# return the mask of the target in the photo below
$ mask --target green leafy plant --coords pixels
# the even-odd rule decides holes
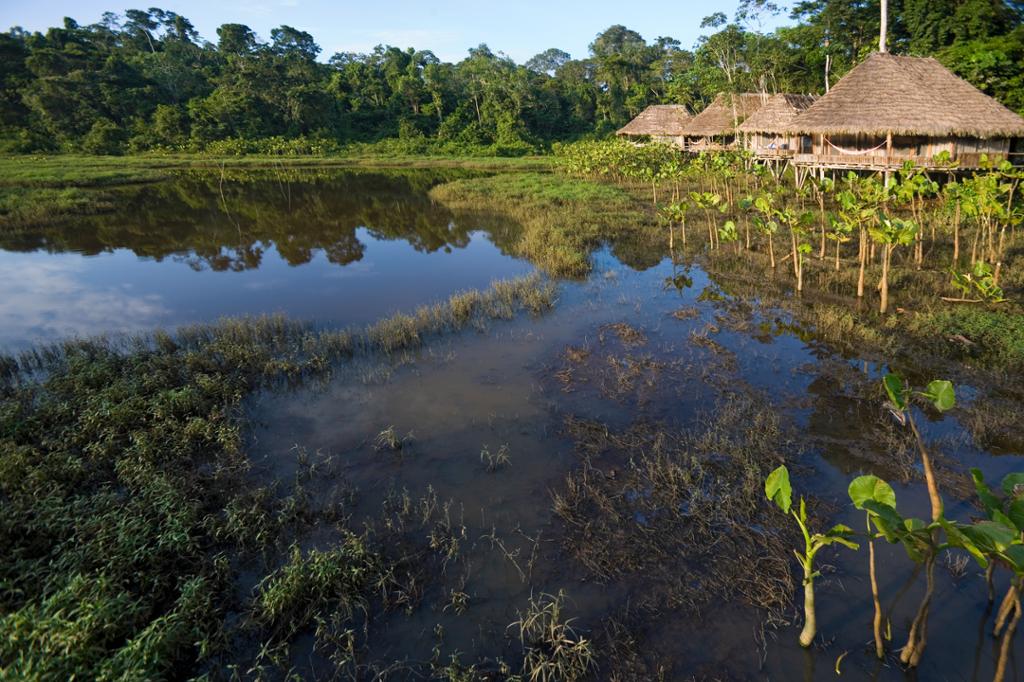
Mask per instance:
[[[1002,637],[994,680],[998,681],[1004,679],[1013,637],[1022,615],[1021,592],[1024,587],[1024,506],[1024,473],[1010,473],[1000,482],[1001,494],[992,490],[985,481],[982,472],[975,467],[971,471],[976,493],[988,518],[960,530],[961,546],[968,548],[986,572],[989,602],[994,598],[993,571],[996,565],[1004,566],[1013,573],[1010,586],[997,612],[993,634]]]
[[[919,663],[926,644],[928,614],[934,589],[934,567],[939,548],[938,528],[943,521],[943,506],[931,459],[910,408],[910,401],[915,395],[928,401],[940,412],[948,411],[955,406],[955,392],[951,382],[944,380],[932,380],[923,391],[913,391],[902,377],[896,374],[887,374],[883,379],[883,385],[889,400],[887,406],[900,423],[910,426],[922,463],[931,506],[932,524],[926,530],[920,522],[915,524],[909,537],[899,536],[913,559],[924,563],[927,587],[926,592],[910,629],[907,643],[901,651],[901,660],[912,668]],[[919,533],[928,530],[927,542]]]
[[[865,475],[854,479],[849,485],[848,494],[855,507],[867,511],[866,520],[868,539],[869,561],[869,574],[874,611],[873,630],[876,654],[879,659],[885,658],[884,640],[882,630],[882,611],[878,588],[874,541],[875,537],[872,531],[872,521],[878,514],[871,509],[877,505],[883,505],[895,510],[896,504],[895,493],[890,485],[883,480],[873,475]]]
[[[911,221],[893,217],[884,217],[868,230],[871,238],[877,243],[882,245],[883,250],[881,279],[879,283],[880,299],[880,313],[886,313],[888,308],[889,290],[889,275],[891,264],[892,254],[897,246],[905,246],[912,243],[919,231],[917,223]]]
[[[961,299],[945,299],[966,302],[982,303],[981,302],[996,303],[1005,302],[1003,290],[998,286],[998,281],[994,269],[989,264],[982,261],[976,261],[970,271],[961,272],[954,267],[951,271],[951,285],[961,293]]]
[[[797,509],[793,510],[792,499],[792,490],[788,470],[783,464],[768,475],[765,482],[765,493],[767,498],[786,514],[792,516],[801,530],[805,545],[803,552],[793,551],[803,571],[804,603],[805,622],[799,637],[800,645],[807,648],[812,644],[817,632],[814,586],[814,579],[820,575],[814,568],[814,561],[818,552],[825,547],[837,544],[856,550],[859,545],[850,539],[853,534],[853,530],[844,525],[836,525],[824,533],[810,533],[804,497],[800,497]]]

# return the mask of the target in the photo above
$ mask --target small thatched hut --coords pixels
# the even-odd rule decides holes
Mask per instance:
[[[955,75],[934,59],[875,53],[844,76],[831,90],[794,119],[787,129],[789,133],[808,136],[795,158],[796,164],[814,168],[893,170],[909,160],[921,167],[936,167],[935,157],[945,151],[963,168],[977,168],[984,154],[991,160],[1016,159],[1024,133],[1024,119]]]
[[[767,99],[765,95],[748,93],[740,94],[720,93],[709,106],[692,118],[685,128],[686,148],[695,151],[720,150],[728,149],[735,146],[738,126],[762,107]]]
[[[743,135],[746,148],[759,158],[774,159],[783,159],[792,157],[799,148],[802,136],[786,132],[786,128],[792,123],[795,118],[813,104],[817,97],[808,95],[786,94],[777,94],[770,97],[765,104],[742,123],[738,129]]]
[[[636,138],[648,137],[655,141],[673,143],[682,146],[682,137],[686,123],[691,119],[691,115],[685,105],[650,105],[616,133],[620,136]]]

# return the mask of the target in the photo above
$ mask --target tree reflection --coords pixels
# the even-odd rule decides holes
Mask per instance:
[[[477,224],[460,218],[428,197],[429,188],[465,172],[412,171],[390,172],[272,170],[268,171],[234,171],[227,175],[216,172],[184,172],[175,180],[148,186],[126,188],[117,192],[118,208],[114,213],[83,218],[27,233],[0,236],[0,248],[11,251],[73,252],[90,255],[126,248],[141,257],[159,260],[175,258],[198,270],[240,271],[260,268],[265,252],[273,249],[291,266],[308,263],[320,252],[329,262],[343,266],[363,259],[366,247],[357,237],[357,230],[364,227],[375,240],[403,240],[420,252],[466,247]],[[507,254],[510,240],[504,235],[494,243]]]

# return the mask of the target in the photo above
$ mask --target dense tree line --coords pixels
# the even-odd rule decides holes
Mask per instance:
[[[789,11],[793,24],[768,33],[761,28],[767,18],[784,10],[768,0],[743,0],[732,18],[718,12],[703,20],[704,35],[691,50],[664,35],[651,42],[620,24],[599,33],[582,60],[552,47],[521,65],[481,43],[457,63],[442,62],[431,51],[380,45],[368,54],[338,53],[323,61],[313,35],[289,26],[274,28],[265,42],[244,24],[219,26],[215,42],[203,40],[186,17],[156,8],[105,14],[99,23],[83,26],[71,19],[43,33],[13,29],[0,35],[0,151],[77,150],[98,153],[120,153],[155,149],[232,150],[260,140],[264,150],[327,149],[341,144],[395,138],[408,149],[487,149],[501,154],[534,150],[553,140],[608,134],[650,103],[676,102],[699,109],[720,91],[821,92],[878,44],[878,0],[799,0]],[[1024,3],[999,0],[891,0],[890,44],[895,52],[935,56],[982,89],[1018,110],[1024,110]]]

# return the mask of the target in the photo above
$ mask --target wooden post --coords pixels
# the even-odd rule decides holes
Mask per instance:
[[[891,172],[890,168],[892,164],[891,159],[893,147],[893,143],[892,132],[888,130],[886,138],[886,152],[884,182],[885,187],[889,186],[891,178]]]
[[[888,0],[881,0],[880,34],[879,43],[879,53],[887,53],[887,33],[888,11]]]

